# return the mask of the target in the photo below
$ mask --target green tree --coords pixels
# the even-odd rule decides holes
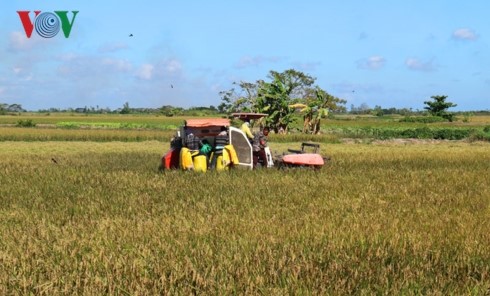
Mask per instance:
[[[227,91],[222,91],[219,93],[221,97],[222,103],[218,106],[218,110],[223,113],[244,112],[255,112],[253,105],[257,97],[258,83],[242,82],[239,83],[233,82],[234,85],[238,85],[239,89],[237,90],[233,88]]]
[[[234,89],[227,91],[220,92],[223,102],[218,108],[229,113],[234,112],[253,112],[264,113],[268,115],[265,119],[266,124],[277,133],[280,130],[287,131],[289,126],[295,119],[294,115],[295,109],[289,106],[293,104],[307,101],[308,105],[317,104],[317,110],[322,110],[326,108],[330,110],[346,110],[339,105],[345,104],[345,101],[331,96],[327,93],[317,86],[313,86],[315,78],[302,72],[292,69],[282,72],[270,71],[268,77],[269,81],[259,80],[255,83],[241,82],[237,85],[241,88],[237,91]]]
[[[269,114],[266,118],[266,124],[272,128],[276,133],[280,130],[287,132],[289,126],[294,120],[294,108],[289,107],[292,103],[297,102],[306,97],[316,79],[295,69],[290,69],[283,72],[270,71],[268,77],[272,82],[258,81],[257,97],[254,104],[254,108],[257,112]]]
[[[15,104],[10,104],[7,109],[10,112],[17,112],[17,113],[21,112],[25,112],[25,110],[23,109],[21,104],[19,104],[13,103]]]
[[[220,91],[219,94],[221,97],[222,103],[218,106],[218,110],[222,113],[232,113],[234,108],[234,104],[235,90],[233,87],[232,89],[225,91]]]
[[[346,101],[335,97],[329,94],[324,90],[318,86],[313,85],[316,79],[311,76],[295,70],[291,69],[280,73],[271,70],[269,77],[273,79],[273,83],[268,84],[264,82],[259,90],[259,95],[265,93],[269,100],[260,101],[260,95],[256,102],[260,103],[266,102],[265,107],[259,106],[259,112],[268,113],[267,122],[276,132],[281,129],[287,132],[289,125],[294,119],[293,113],[295,112],[294,103],[306,105],[302,110],[304,122],[303,132],[317,134],[320,129],[320,120],[328,115],[329,110],[336,111],[345,111],[344,105]],[[266,90],[262,93],[260,90]]]
[[[160,108],[160,113],[161,113],[168,117],[172,117],[172,116],[176,115],[176,108],[170,105],[165,105]]]
[[[4,115],[8,112],[7,111],[8,104],[2,103],[0,103],[0,115]]]
[[[288,95],[287,88],[281,79],[277,75],[271,83],[260,81],[258,95],[254,105],[255,109],[260,113],[268,114],[265,120],[267,125],[277,133],[280,129],[286,132],[290,123],[294,120],[293,116],[294,110],[288,107],[292,99]]]
[[[374,109],[371,110],[371,114],[375,116],[380,117],[384,115],[384,112],[381,106],[377,105],[375,105]]]
[[[340,112],[346,111],[345,107],[340,105],[347,103],[346,101],[333,96],[318,86],[308,90],[309,94],[303,99],[303,103],[297,103],[289,106],[292,108],[301,108],[300,112],[303,114],[303,132],[306,133],[317,134],[320,130],[321,119],[327,117],[330,110]]]
[[[427,105],[427,106],[423,108],[427,110],[431,115],[440,117],[444,118],[449,121],[452,122],[454,118],[454,114],[448,112],[447,110],[452,107],[456,107],[457,105],[451,102],[446,102],[447,96],[432,96],[430,97],[434,100],[432,101],[426,101],[423,103]]]
[[[120,114],[128,114],[132,111],[131,110],[129,106],[129,103],[127,102],[125,102],[122,109],[121,108]]]

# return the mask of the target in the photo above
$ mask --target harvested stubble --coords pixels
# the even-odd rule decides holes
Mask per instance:
[[[156,172],[157,162],[163,150],[159,142],[129,143],[48,142],[42,143],[0,143],[0,264],[0,294],[191,294],[422,294],[484,294],[490,287],[490,210],[490,150],[488,144],[444,143],[428,145],[330,145],[325,149],[333,160],[321,171],[301,170],[267,170],[198,174],[172,171],[161,174]],[[34,150],[30,155],[21,151]]]

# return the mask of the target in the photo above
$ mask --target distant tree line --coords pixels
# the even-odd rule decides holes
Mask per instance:
[[[35,112],[42,113],[69,113],[92,114],[148,114],[161,115],[169,117],[176,116],[227,116],[234,112],[255,112],[268,114],[268,124],[276,130],[283,129],[300,114],[304,120],[304,132],[314,133],[318,132],[320,119],[337,114],[370,115],[381,117],[387,115],[398,115],[405,116],[409,121],[412,116],[423,116],[428,115],[448,121],[453,121],[456,115],[463,115],[463,121],[474,115],[490,115],[490,110],[477,110],[469,112],[449,112],[448,109],[457,105],[446,101],[448,96],[432,96],[431,100],[423,102],[426,106],[422,110],[409,108],[384,108],[378,105],[371,107],[365,102],[357,106],[351,104],[349,109],[343,106],[347,102],[329,94],[318,86],[313,86],[315,79],[308,75],[294,70],[288,70],[282,73],[271,71],[269,77],[272,81],[268,82],[260,80],[255,83],[244,82],[234,83],[239,89],[233,88],[227,91],[220,92],[222,103],[217,106],[195,106],[187,108],[169,105],[164,105],[158,108],[133,108],[126,101],[121,108],[111,109],[107,107],[101,109],[98,105],[64,109],[58,108],[39,109]],[[0,103],[0,115],[14,114],[28,112],[20,104],[14,104]]]
[[[4,115],[10,113],[15,113],[26,112],[26,110],[24,110],[20,104],[12,104],[0,103],[0,115]]]
[[[73,108],[68,108],[64,109],[60,108],[56,108],[40,109],[35,112],[42,113],[69,113],[92,114],[145,114],[162,115],[170,117],[173,116],[200,116],[217,115],[221,114],[217,108],[212,105],[208,107],[202,106],[185,108],[169,105],[165,105],[158,108],[135,108],[130,106],[129,102],[125,102],[121,108],[111,109],[107,107],[101,108],[98,106],[89,106]],[[9,109],[5,108],[5,114],[15,112],[26,112],[26,110],[20,111],[16,111],[11,108]],[[3,106],[8,104],[2,104]]]
[[[356,115],[372,115],[377,116],[390,115],[394,115],[394,114],[406,116],[421,114],[422,112],[419,110],[414,110],[411,108],[397,108],[393,107],[389,108],[384,108],[376,104],[372,109],[367,103],[363,103],[357,107],[353,104],[350,105],[350,109],[348,113]]]

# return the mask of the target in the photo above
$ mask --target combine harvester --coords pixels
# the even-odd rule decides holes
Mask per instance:
[[[319,169],[326,163],[324,162],[330,158],[323,158],[319,153],[320,146],[316,143],[303,142],[300,150],[288,149],[289,154],[285,154],[276,158],[276,163],[279,168],[286,168],[305,167]],[[312,152],[307,152],[305,148],[312,148]]]
[[[170,149],[162,158],[160,169],[176,169],[200,171],[206,171],[209,169],[226,170],[232,167],[239,167],[249,169],[253,169],[252,145],[247,138],[244,132],[237,128],[230,126],[230,120],[221,118],[206,118],[202,119],[189,119],[184,121],[184,125],[180,127],[175,137],[171,140]],[[217,141],[222,131],[226,131],[226,135],[227,139],[226,144],[221,147],[217,147]],[[197,142],[198,146],[191,147]]]
[[[180,169],[205,172],[209,170],[227,170],[231,168],[238,168],[253,169],[253,152],[252,145],[243,131],[230,125],[230,120],[222,118],[204,118],[202,119],[189,119],[184,121],[184,125],[180,127],[175,136],[171,139],[170,148],[161,158],[160,170]],[[318,153],[319,145],[314,143],[303,143],[300,150],[287,149],[292,154],[287,154],[274,159],[268,147],[266,147],[266,154],[268,158],[268,167],[288,168],[293,167],[303,167],[322,168],[325,159]],[[248,113],[233,113],[235,117],[243,120],[258,119],[266,114]],[[306,153],[305,146],[314,148],[313,153]]]

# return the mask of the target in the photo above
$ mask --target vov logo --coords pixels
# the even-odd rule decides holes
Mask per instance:
[[[79,11],[72,11],[71,22],[68,17],[68,11],[60,11],[48,12],[34,11],[34,20],[31,20],[30,11],[17,11],[26,34],[27,38],[31,38],[34,27],[38,35],[44,38],[51,38],[57,35],[61,28],[64,34],[65,38],[69,38],[75,19]]]

